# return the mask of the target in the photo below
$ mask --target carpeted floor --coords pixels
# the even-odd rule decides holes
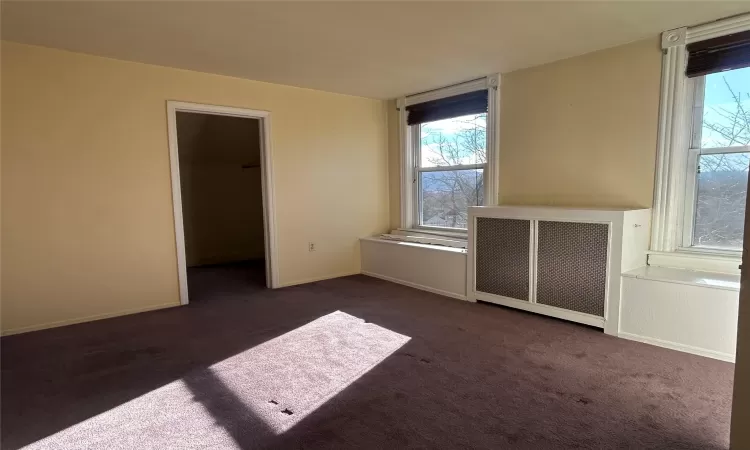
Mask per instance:
[[[733,365],[607,336],[595,329],[486,304],[470,304],[359,275],[271,291],[261,289],[262,273],[253,265],[192,270],[190,276],[191,305],[9,337],[0,340],[2,371],[2,449],[21,448],[101,414],[108,415],[182,384],[189,390],[193,407],[212,418],[214,428],[227,434],[226,446],[240,448],[519,448],[538,449],[579,448],[728,449]],[[341,390],[288,428],[259,431],[257,421],[246,402],[232,394],[238,390],[253,392],[251,382],[233,386],[220,382],[231,378],[230,370],[247,370],[261,357],[253,357],[256,347],[338,310],[410,339]],[[164,408],[158,419],[182,423],[190,408]],[[157,418],[129,415],[133,425],[121,431],[124,439]],[[188,447],[196,441],[161,435],[171,448]],[[286,374],[291,382],[298,378],[294,371]]]

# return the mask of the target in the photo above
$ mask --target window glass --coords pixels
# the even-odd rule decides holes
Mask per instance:
[[[701,131],[701,148],[718,148],[750,145],[750,67],[705,75],[705,89],[703,105],[703,115]]]
[[[705,154],[699,157],[699,171],[697,180],[696,211],[693,233],[693,246],[739,249],[742,247],[748,176],[748,166],[750,162],[750,153]]]
[[[421,226],[467,229],[468,207],[482,205],[484,200],[483,174],[486,161],[486,113],[481,113],[424,123],[419,126],[418,182],[419,189],[418,218]]]
[[[430,171],[420,173],[420,196],[421,204],[420,211],[422,226],[445,227],[467,229],[468,206],[478,206],[483,204],[483,169],[468,169],[464,170]]]
[[[476,164],[484,164],[486,160],[486,114],[478,114],[425,123],[420,126],[420,167],[437,167]]]

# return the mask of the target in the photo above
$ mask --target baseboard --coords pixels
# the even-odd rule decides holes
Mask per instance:
[[[732,363],[735,363],[735,355],[706,349],[650,337],[647,337],[635,334],[623,332],[619,332],[618,337],[630,340],[644,343],[666,348],[705,357],[716,359]]]
[[[564,309],[547,305],[525,301],[498,295],[474,291],[474,299],[500,305],[560,319],[583,324],[599,328],[604,328],[606,323],[605,318],[588,314]]]
[[[417,289],[448,297],[466,301],[468,301],[466,296],[447,291],[442,290],[411,282],[379,274],[366,271],[362,271],[362,274],[387,281],[403,285]]]
[[[344,277],[348,276],[357,275],[361,272],[347,272],[343,273],[318,277],[314,277],[306,279],[283,283],[280,284],[276,287],[280,288],[293,286],[315,282]]]
[[[140,313],[179,306],[182,306],[178,303],[170,303],[168,304],[162,304],[110,313],[88,316],[80,318],[52,322],[44,324],[35,325],[5,330],[0,333],[1,336],[7,336],[24,333],[54,328],[81,323]]]

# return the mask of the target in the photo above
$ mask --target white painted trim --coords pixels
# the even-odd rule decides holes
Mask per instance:
[[[401,241],[385,239],[378,237],[370,237],[366,238],[361,238],[360,240],[385,244],[396,245],[421,248],[431,250],[455,253],[459,253],[466,254],[466,249],[461,247],[456,247],[441,245],[435,245],[426,243],[412,242]]]
[[[310,283],[351,276],[360,274],[360,272],[345,272],[337,274],[316,277],[312,277],[304,279],[287,282],[276,286],[278,288],[282,288],[295,286]]]
[[[642,336],[624,332],[620,332],[617,336],[621,338],[661,347],[705,357],[716,359],[732,363],[735,363],[735,355],[701,348],[655,338]]]
[[[537,266],[538,246],[538,232],[539,230],[538,221],[534,220],[529,220],[530,233],[529,246],[529,302],[533,303],[537,303],[537,286],[538,270]]]
[[[391,234],[412,235],[438,236],[458,240],[467,241],[468,236],[466,231],[456,231],[451,229],[447,230],[422,227],[419,229],[405,229],[401,228],[391,231]]]
[[[676,248],[678,239],[676,226],[683,205],[686,156],[679,150],[687,148],[686,138],[688,137],[685,120],[686,80],[684,69],[686,53],[684,45],[665,48],[663,59],[662,79],[657,152],[657,166],[654,193],[653,225],[652,232],[651,251],[672,251]]]
[[[686,26],[681,28],[679,28],[663,32],[661,38],[661,45],[662,49],[666,49],[672,47],[685,45],[687,30]]]
[[[404,106],[406,106],[463,94],[489,88],[491,84],[488,80],[496,75],[489,76],[440,88],[420,93],[409,95],[404,98]]]
[[[632,211],[641,211],[646,208],[585,208],[545,206],[501,206],[475,206],[469,207],[469,214],[478,217],[500,218],[528,220],[546,220],[563,222],[608,223],[622,219],[623,212]]]
[[[414,166],[413,153],[404,149],[411,146],[408,144],[410,137],[409,128],[406,123],[405,98],[400,98],[397,102],[399,119],[399,148],[401,159],[400,194],[400,204],[401,208],[400,225],[401,228],[410,228],[414,225],[413,214],[413,196],[405,194],[413,191]]]
[[[692,245],[697,195],[698,162],[700,155],[700,145],[702,126],[698,126],[697,117],[703,118],[703,95],[705,78],[699,77],[687,80],[685,92],[686,98],[686,105],[690,105],[689,110],[685,119],[690,130],[689,147],[687,151],[685,169],[685,184],[682,201],[682,214],[678,219],[676,245],[683,247],[688,247]]]
[[[606,334],[616,335],[619,330],[620,321],[621,293],[622,254],[623,238],[623,221],[612,221],[607,224],[607,257],[605,271],[605,291],[604,314],[605,321],[604,330]],[[616,247],[612,245],[615,242],[619,243]],[[616,290],[616,295],[612,295],[613,290]]]
[[[362,271],[362,274],[368,276],[399,284],[443,296],[465,301],[468,300],[466,296],[462,296],[454,293],[438,289],[415,283],[371,272],[366,271]]]
[[[739,266],[741,261],[741,256],[734,257],[719,255],[713,255],[709,253],[687,252],[676,251],[672,252],[656,252],[652,251],[648,253],[648,265],[651,266],[682,269],[721,273],[732,274],[740,274]]]
[[[743,14],[688,28],[685,39],[686,44],[692,43],[739,32],[750,30],[750,14]]]
[[[421,159],[421,124],[413,126],[405,125],[408,131],[407,135],[409,139],[407,151],[411,156],[412,160],[412,165],[410,172],[412,178],[412,182],[410,186],[411,191],[409,196],[412,201],[411,205],[412,209],[410,219],[412,228],[427,228],[421,224],[422,218],[420,207],[423,201],[422,188],[422,180],[420,174],[419,167]]]
[[[750,152],[750,145],[746,146],[740,146],[709,148],[705,148],[699,149],[701,155],[720,154],[745,153]]]
[[[79,318],[57,321],[41,324],[4,330],[2,331],[1,335],[6,336],[47,329],[60,327],[70,325],[123,316],[139,313],[163,309],[180,306],[179,302],[155,305],[139,308],[124,310],[111,313],[98,314]]]
[[[717,289],[738,292],[740,288],[740,274],[732,274],[720,273],[712,271],[705,271],[691,270],[679,268],[661,267],[651,265],[629,271],[622,274],[623,277],[644,280],[687,285],[692,286],[709,289]]]
[[[261,142],[261,175],[265,237],[266,284],[270,288],[278,287],[277,249],[275,211],[275,197],[271,142],[271,113],[267,111],[175,101],[167,101],[168,136],[175,234],[177,253],[180,304],[188,304],[189,300],[187,281],[187,264],[185,250],[184,226],[182,209],[176,115],[177,111],[196,113],[256,119],[260,120]]]
[[[600,317],[536,303],[480,292],[475,292],[475,297],[477,300],[489,302],[501,305],[558,318],[601,328],[605,327],[605,320]]]
[[[479,169],[484,168],[485,164],[481,163],[479,164],[467,164],[448,166],[443,166],[427,167],[419,168],[419,173],[426,172],[439,172],[443,171],[464,170]]]
[[[475,275],[476,241],[476,216],[472,214],[470,209],[467,221],[468,230],[467,241],[467,258],[466,265],[467,269],[466,278],[466,291],[467,301],[476,302],[476,279]]]
[[[399,234],[381,234],[380,238],[387,241],[404,242],[418,243],[465,249],[466,247],[466,240],[459,240],[444,238],[433,236],[430,237],[426,236],[414,236]]]
[[[484,192],[484,204],[488,206],[494,206],[498,204],[499,188],[499,151],[500,141],[499,137],[500,127],[500,87],[501,77],[499,74],[488,77],[488,120],[486,133],[487,145],[487,163],[483,174]],[[492,123],[488,122],[492,118]]]

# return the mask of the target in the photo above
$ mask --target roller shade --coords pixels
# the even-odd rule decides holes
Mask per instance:
[[[444,98],[406,106],[408,125],[413,125],[456,117],[465,115],[487,113],[488,107],[488,90],[481,90]]]
[[[706,40],[693,43],[687,45],[688,59],[686,71],[686,76],[690,78],[727,70],[750,67],[750,30],[741,32]]]

